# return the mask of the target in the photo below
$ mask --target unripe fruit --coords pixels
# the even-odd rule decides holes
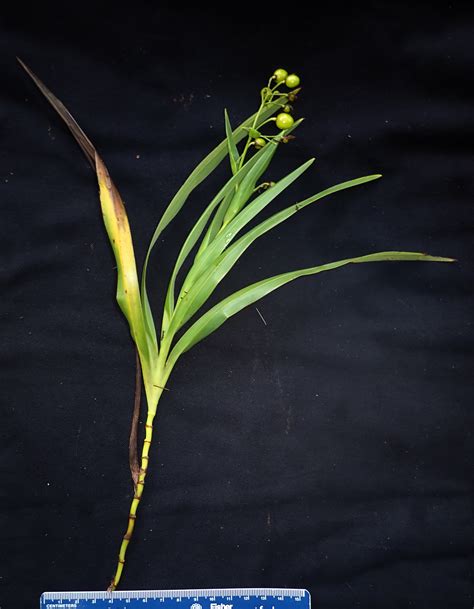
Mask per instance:
[[[293,117],[289,114],[285,112],[279,114],[276,118],[276,124],[278,128],[282,130],[290,128],[294,123],[294,121]]]
[[[287,71],[281,68],[280,68],[276,70],[275,71],[273,75],[277,83],[279,83],[284,82],[288,75]]]
[[[285,83],[289,88],[293,88],[297,87],[300,83],[300,78],[295,74],[291,74],[286,77]]]
[[[266,142],[263,138],[259,137],[260,138],[256,138],[254,141],[255,148],[260,149],[264,147],[266,143]]]

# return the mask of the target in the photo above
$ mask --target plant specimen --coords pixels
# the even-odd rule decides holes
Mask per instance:
[[[134,490],[126,531],[121,542],[116,570],[108,589],[115,590],[121,578],[128,546],[133,534],[138,507],[143,493],[148,468],[154,421],[158,404],[174,366],[183,354],[217,329],[229,318],[274,290],[300,277],[317,274],[351,264],[386,261],[421,261],[452,262],[453,259],[416,252],[388,251],[374,253],[283,273],[251,284],[230,295],[204,313],[200,312],[217,286],[247,249],[257,239],[307,206],[337,192],[380,178],[380,174],[369,175],[335,185],[281,210],[245,232],[246,226],[281,193],[312,165],[314,159],[310,159],[276,182],[261,180],[279,146],[293,139],[292,133],[303,121],[293,119],[293,105],[300,90],[300,77],[281,68],[276,70],[260,93],[260,104],[256,112],[233,131],[226,111],[224,115],[225,139],[192,171],[165,210],[151,238],[139,282],[130,228],[123,201],[96,149],[66,108],[19,59],[23,67],[65,122],[85,154],[97,175],[103,218],[117,264],[117,301],[128,322],[137,353],[137,372],[135,401],[130,440],[130,461]],[[152,251],[161,234],[182,208],[191,193],[226,157],[230,162],[230,175],[203,211],[183,243],[171,273],[158,330],[147,293],[147,269]],[[137,434],[141,387],[140,370],[146,395],[147,412],[142,450],[138,460]],[[193,260],[185,276],[178,282],[183,264],[191,256]]]

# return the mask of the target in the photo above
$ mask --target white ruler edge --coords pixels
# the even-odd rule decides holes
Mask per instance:
[[[266,596],[301,597],[310,596],[309,591],[305,589],[277,588],[225,588],[223,589],[189,589],[167,590],[136,590],[108,592],[103,590],[99,591],[70,591],[44,592],[41,597],[45,600],[105,599],[114,598],[118,599],[137,598],[166,598],[181,597],[190,598],[206,596]]]

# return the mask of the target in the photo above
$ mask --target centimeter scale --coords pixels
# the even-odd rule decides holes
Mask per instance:
[[[144,607],[166,609],[310,609],[310,593],[304,589],[270,588],[236,588],[233,589],[160,590],[103,592],[103,591],[67,592],[43,592],[40,601],[40,609],[99,609],[109,607],[116,609],[136,609]]]

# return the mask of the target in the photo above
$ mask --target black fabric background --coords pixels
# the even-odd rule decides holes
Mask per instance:
[[[262,586],[307,587],[317,608],[471,608],[472,491],[472,192],[474,127],[471,95],[473,19],[465,4],[454,3],[424,4],[375,3],[350,9],[334,4],[311,15],[294,4],[283,9],[225,6],[214,11],[129,4],[107,8],[72,4],[59,7],[17,5],[2,9],[0,182],[2,213],[2,386],[0,606],[36,608],[42,590],[104,589],[110,581],[132,494],[127,449],[134,385],[134,354],[126,326],[115,303],[114,263],[101,221],[95,178],[69,133],[14,61],[19,54],[66,104],[99,149],[126,202],[140,265],[153,229],[166,204],[197,162],[223,137],[223,108],[228,107],[234,125],[256,109],[259,90],[275,67],[282,65],[300,73],[305,88],[296,112],[307,119],[294,142],[281,149],[268,178],[278,178],[314,154],[318,163],[272,206],[275,210],[336,182],[379,171],[384,178],[311,207],[262,239],[244,256],[219,289],[212,301],[266,275],[387,248],[417,250],[458,258],[456,265],[398,263],[358,266],[298,281],[257,304],[268,325],[251,306],[186,355],[175,369],[160,405],[149,476],[121,589]],[[196,192],[155,249],[150,271],[151,299],[157,308],[179,243],[228,172],[225,166]]]

